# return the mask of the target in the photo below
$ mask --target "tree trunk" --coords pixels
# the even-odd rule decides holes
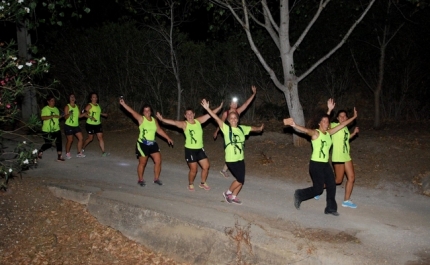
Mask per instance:
[[[384,78],[385,68],[386,43],[384,37],[384,41],[381,46],[380,51],[381,51],[379,61],[379,67],[377,85],[375,90],[374,91],[374,98],[375,110],[374,123],[373,128],[376,129],[380,129],[381,127],[381,114],[380,109],[381,95]]]
[[[299,99],[298,88],[298,83],[294,81],[288,81],[286,85],[286,89],[281,89],[283,92],[286,99],[287,104],[290,115],[294,120],[295,123],[302,126],[305,126],[305,120],[303,110]],[[294,133],[293,138],[293,144],[297,147],[305,145],[307,141],[306,139]]]
[[[380,99],[381,89],[378,87],[374,92],[374,101],[375,107],[374,111],[375,111],[374,121],[373,128],[375,129],[379,129],[381,128],[380,109]]]
[[[31,115],[38,112],[37,105],[36,95],[36,91],[34,87],[28,87],[23,91],[24,95],[24,99],[22,103],[22,117],[24,121],[28,121]],[[28,49],[31,44],[31,40],[30,35],[27,30],[26,26],[20,23],[17,26],[17,33],[18,53],[19,57],[25,60],[29,60],[30,56],[28,52]]]

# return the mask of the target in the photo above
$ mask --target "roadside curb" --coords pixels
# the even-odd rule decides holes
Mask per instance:
[[[85,186],[48,184],[48,188],[55,196],[80,203],[86,205],[88,210],[101,224],[109,226],[117,230],[130,239],[148,247],[153,251],[165,254],[179,261],[195,264],[238,264],[238,260],[245,264],[285,264],[292,261],[296,264],[317,264],[318,260],[311,256],[304,257],[286,250],[285,244],[280,244],[284,239],[269,239],[262,245],[256,241],[252,241],[252,249],[243,242],[234,241],[226,232],[227,227],[218,226],[210,227],[192,220],[183,220],[158,211],[149,207],[130,202],[130,197],[135,202],[146,200],[150,204],[151,198],[142,197],[113,191],[104,191],[98,187]],[[246,222],[244,219],[238,222]],[[116,197],[121,199],[112,199]],[[238,235],[237,231],[234,235]]]

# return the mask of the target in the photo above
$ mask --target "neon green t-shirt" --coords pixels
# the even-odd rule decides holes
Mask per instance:
[[[244,155],[245,137],[249,134],[251,130],[250,126],[239,125],[242,129],[231,127],[231,135],[230,132],[230,126],[224,123],[221,131],[223,132],[225,145],[225,162],[235,162],[239,161],[244,160]]]
[[[193,124],[190,123],[186,121],[186,127],[184,131],[185,137],[186,137],[185,142],[185,147],[191,149],[199,149],[203,148],[203,131],[200,122],[195,119],[194,118],[195,123]]]
[[[92,106],[91,107],[89,110],[88,115],[95,118],[95,120],[93,120],[89,118],[87,119],[86,123],[89,124],[93,125],[97,125],[101,124],[101,108],[99,104],[95,105],[91,104],[93,103],[88,103]]]
[[[69,104],[68,103],[69,111],[69,116],[65,122],[66,125],[70,126],[75,127],[79,126],[79,108],[76,104],[75,107],[73,107]]]
[[[145,140],[151,141],[155,141],[155,136],[157,129],[156,123],[154,117],[151,117],[152,120],[151,121],[147,120],[145,116],[142,116],[143,120],[141,124],[139,126],[139,131],[140,131],[138,140],[139,142],[143,142]]]
[[[52,119],[44,120],[43,119],[42,130],[44,132],[55,132],[60,130],[59,119],[60,118],[50,118]],[[53,107],[45,106],[41,111],[41,116],[45,116],[60,115],[59,109],[57,107]]]
[[[332,154],[332,161],[335,162],[344,162],[351,161],[350,152],[350,142],[349,144],[350,134],[349,130],[346,126],[334,134],[332,136],[333,145]],[[333,128],[339,125],[339,123],[331,123],[331,128]]]
[[[313,150],[312,152],[311,159],[312,161],[321,162],[328,162],[329,158],[329,151],[332,144],[332,140],[330,135],[327,131],[324,135],[320,130],[316,129],[319,133],[319,135],[317,139],[311,141]]]

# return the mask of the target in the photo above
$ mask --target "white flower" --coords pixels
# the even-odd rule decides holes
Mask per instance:
[[[22,69],[23,67],[23,65],[18,65],[17,67],[18,69]]]
[[[12,172],[13,171],[11,167],[9,170],[9,172]]]
[[[31,62],[27,62],[26,64],[29,68],[32,64]]]
[[[29,163],[28,159],[27,159],[23,161],[23,164],[29,164]]]
[[[4,8],[4,6],[0,6],[0,10],[3,10]]]
[[[17,57],[11,57],[13,61],[16,61],[17,59]]]
[[[38,150],[36,149],[34,149],[32,153],[32,154],[36,154]]]
[[[27,7],[24,8],[27,13],[30,13],[30,9]]]
[[[23,144],[26,144],[26,141],[23,141]]]
[[[18,3],[23,3],[25,1],[23,0],[18,0]]]
[[[42,56],[41,61],[45,61],[46,59],[47,58],[43,57]]]

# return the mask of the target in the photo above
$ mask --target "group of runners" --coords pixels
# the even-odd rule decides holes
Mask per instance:
[[[223,103],[211,110],[209,102],[205,98],[201,102],[201,106],[206,110],[207,114],[195,118],[195,111],[191,108],[186,108],[184,116],[186,120],[177,120],[167,119],[157,112],[154,118],[150,105],[144,105],[142,113],[136,111],[126,104],[122,96],[119,101],[120,105],[133,116],[138,123],[139,133],[136,146],[138,185],[145,186],[144,173],[149,156],[154,161],[154,173],[153,184],[164,185],[160,179],[161,167],[161,158],[160,149],[155,139],[156,134],[164,138],[169,145],[173,145],[173,141],[161,127],[158,121],[177,127],[183,130],[185,137],[185,159],[189,168],[187,189],[195,192],[194,182],[200,165],[201,169],[201,180],[198,187],[207,191],[211,189],[207,182],[210,164],[204,149],[202,124],[213,118],[218,126],[213,136],[215,140],[220,130],[223,134],[225,155],[225,166],[220,172],[225,178],[229,176],[228,171],[233,175],[234,179],[227,191],[223,192],[223,197],[227,203],[242,204],[238,196],[245,182],[245,168],[244,155],[245,137],[251,132],[263,132],[264,124],[258,127],[239,124],[239,116],[249,105],[256,96],[256,87],[252,85],[252,94],[240,108],[236,99],[232,100],[228,109],[219,118],[217,114],[222,108]],[[336,184],[342,184],[345,174],[347,179],[344,198],[341,206],[353,208],[357,207],[350,199],[355,179],[354,167],[350,155],[350,139],[358,134],[358,126],[351,134],[347,126],[358,117],[355,108],[353,117],[348,118],[345,110],[339,110],[336,116],[337,121],[330,123],[329,117],[335,106],[333,99],[329,99],[327,103],[328,111],[317,118],[315,126],[308,128],[296,124],[293,118],[284,119],[283,124],[308,135],[311,139],[313,149],[309,165],[309,170],[313,185],[309,188],[296,190],[294,194],[294,205],[298,210],[303,201],[313,198],[318,199],[325,187],[327,194],[325,213],[338,216],[336,199]],[[107,117],[107,113],[103,113],[98,102],[98,97],[96,93],[90,93],[90,101],[82,112],[76,104],[74,95],[69,95],[69,102],[64,109],[64,114],[60,115],[59,109],[55,107],[55,98],[51,96],[47,98],[48,105],[42,109],[41,114],[45,142],[39,150],[38,157],[42,158],[43,152],[55,143],[57,149],[58,161],[66,161],[62,156],[62,146],[59,119],[64,117],[66,121],[64,128],[67,140],[66,147],[66,158],[71,158],[70,151],[74,136],[78,139],[76,157],[85,157],[84,148],[97,136],[103,157],[109,155],[104,149],[103,132],[100,120],[102,116]],[[87,117],[86,126],[88,137],[84,142],[78,121],[82,117]],[[329,152],[332,148],[332,160],[335,176],[329,162]]]
[[[75,136],[78,140],[76,157],[81,158],[85,158],[84,148],[93,141],[95,135],[96,135],[102,152],[102,156],[107,156],[110,154],[105,151],[104,147],[103,132],[101,122],[101,117],[108,117],[107,113],[102,112],[100,105],[98,103],[98,97],[97,93],[90,93],[90,101],[81,113],[79,107],[76,103],[76,99],[74,94],[70,94],[68,99],[69,103],[65,106],[63,114],[55,105],[56,101],[54,96],[50,95],[46,98],[47,104],[41,111],[42,128],[44,143],[38,151],[38,158],[42,160],[43,152],[50,148],[54,143],[57,151],[57,161],[64,163],[65,159],[62,154],[62,137],[60,129],[60,119],[65,118],[64,132],[66,136],[66,159],[70,159],[72,157],[71,152],[71,147]],[[86,124],[87,139],[83,142],[83,135],[79,123],[79,118],[87,117]]]

